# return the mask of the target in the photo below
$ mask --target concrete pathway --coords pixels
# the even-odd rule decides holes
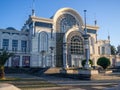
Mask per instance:
[[[99,80],[92,80],[86,81],[78,80],[67,78],[58,77],[50,76],[43,76],[39,77],[26,74],[9,74],[5,76],[9,77],[7,78],[14,77],[19,78],[30,79],[30,80],[34,79],[35,84],[36,83],[40,81],[41,80],[45,80],[51,83],[54,83],[59,85],[59,87],[54,87],[36,88],[22,89],[25,90],[102,90],[109,87],[114,87],[118,85],[119,82],[120,84],[120,77],[113,75],[108,76],[108,77],[106,76],[108,75],[101,76],[102,79],[104,76],[104,81],[103,79]],[[108,78],[106,79],[105,81],[105,76],[106,77]],[[111,78],[112,77],[114,78]]]
[[[5,83],[1,83],[0,86],[0,90],[22,90],[18,88],[11,84]]]

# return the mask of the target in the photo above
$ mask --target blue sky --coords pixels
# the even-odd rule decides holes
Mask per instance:
[[[35,7],[36,16],[41,17],[42,17],[48,18],[55,14],[55,12],[61,8],[65,7],[69,7],[75,9],[84,19],[84,14],[83,10],[87,9],[87,24],[92,25],[94,25],[94,20],[97,19],[97,24],[100,28],[98,31],[98,39],[107,39],[109,32],[109,34],[111,38],[111,44],[115,46],[118,46],[120,43],[120,28],[119,30],[120,22],[120,0],[35,0]],[[28,17],[31,13],[32,5],[32,1],[34,0],[0,0],[0,28],[4,28],[2,29],[9,27],[13,27],[19,30],[20,30],[24,23],[28,18]]]

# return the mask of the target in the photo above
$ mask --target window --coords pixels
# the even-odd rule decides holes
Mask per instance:
[[[27,48],[27,41],[23,40],[21,42],[21,50],[22,52],[26,52]]]
[[[3,39],[3,45],[2,46],[4,50],[8,50],[9,46],[9,39]]]
[[[84,50],[83,49],[83,40],[78,36],[73,36],[71,39],[71,54],[78,54],[82,55]]]
[[[19,67],[20,63],[20,56],[18,55],[13,55],[15,56],[11,57],[11,66],[15,67]]]
[[[17,51],[18,49],[18,40],[12,40],[12,51]]]
[[[39,40],[39,47],[38,47],[40,51],[45,50],[43,51],[48,51],[48,34],[46,32],[42,32],[38,35],[40,35]]]
[[[102,55],[106,54],[105,53],[105,47],[102,47]]]
[[[71,16],[73,15],[68,14],[64,14],[62,17],[61,21],[60,22],[60,29],[63,33],[67,31],[69,29],[76,25],[78,25],[79,26],[75,18],[76,17]]]
[[[100,45],[98,48],[98,54],[100,54]]]
[[[26,67],[30,66],[30,56],[22,56],[22,65]]]

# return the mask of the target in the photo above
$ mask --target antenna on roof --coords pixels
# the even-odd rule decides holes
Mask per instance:
[[[32,16],[35,16],[35,9],[34,11],[35,5],[35,0],[33,0],[32,3]]]

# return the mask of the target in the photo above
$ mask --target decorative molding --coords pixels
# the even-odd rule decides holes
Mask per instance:
[[[96,26],[87,25],[86,28],[89,29],[98,30],[99,28],[100,27]],[[82,28],[84,29],[85,27],[83,24]]]

